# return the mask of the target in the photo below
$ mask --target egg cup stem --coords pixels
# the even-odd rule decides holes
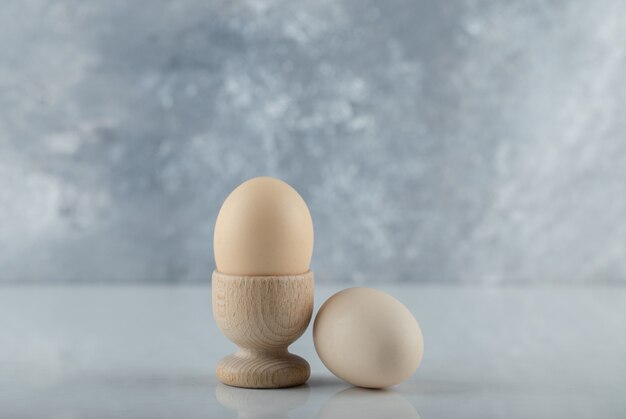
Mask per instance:
[[[314,277],[311,271],[297,275],[273,276],[245,276],[229,275],[214,271],[212,282],[213,315],[221,331],[239,347],[237,352],[222,359],[217,366],[217,375],[222,383],[233,386],[251,388],[276,388],[296,386],[305,383],[310,375],[310,367],[306,360],[287,351],[288,346],[302,335],[310,321],[313,308],[313,299]]]

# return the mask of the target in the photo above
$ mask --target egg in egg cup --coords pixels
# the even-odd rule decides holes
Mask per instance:
[[[214,250],[217,269],[213,272],[212,285],[213,316],[224,335],[238,346],[237,352],[222,359],[217,366],[217,375],[222,383],[233,386],[251,388],[276,388],[296,386],[305,383],[310,375],[310,367],[306,360],[288,352],[288,346],[302,335],[311,320],[313,305],[314,278],[310,267],[313,245],[313,225],[307,205],[299,194],[285,182],[270,177],[259,177],[244,182],[228,196],[221,208],[215,225]]]

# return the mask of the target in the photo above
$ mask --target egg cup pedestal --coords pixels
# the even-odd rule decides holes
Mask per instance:
[[[310,375],[310,367],[306,360],[287,351],[288,346],[301,336],[310,322],[313,308],[314,277],[311,271],[297,275],[273,276],[245,276],[229,275],[214,271],[212,278],[212,302],[213,314],[218,326],[227,338],[236,344],[239,348],[237,352],[222,359],[217,366],[217,376],[222,383],[232,386],[250,388],[278,388],[295,386],[305,383]]]

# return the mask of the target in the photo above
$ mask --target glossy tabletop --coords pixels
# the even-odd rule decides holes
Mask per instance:
[[[479,288],[428,286],[371,285],[391,293],[408,306],[421,324],[425,340],[425,355],[420,369],[409,381],[384,391],[357,389],[337,379],[322,366],[314,351],[310,328],[290,349],[310,361],[313,376],[305,386],[279,390],[247,390],[220,385],[214,375],[215,363],[235,348],[220,332],[212,320],[209,286],[34,287],[0,287],[0,418],[281,418],[539,418],[626,418],[626,288]],[[316,286],[316,311],[324,300],[343,287],[339,286]]]

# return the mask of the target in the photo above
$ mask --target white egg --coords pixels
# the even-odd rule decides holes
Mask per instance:
[[[416,371],[422,359],[424,349],[422,333],[418,323],[409,310],[395,298],[381,291],[368,288],[350,288],[333,295],[321,306],[314,323],[313,335],[316,350],[324,365],[336,376],[356,386],[371,388],[383,388],[398,384],[406,380]]]

